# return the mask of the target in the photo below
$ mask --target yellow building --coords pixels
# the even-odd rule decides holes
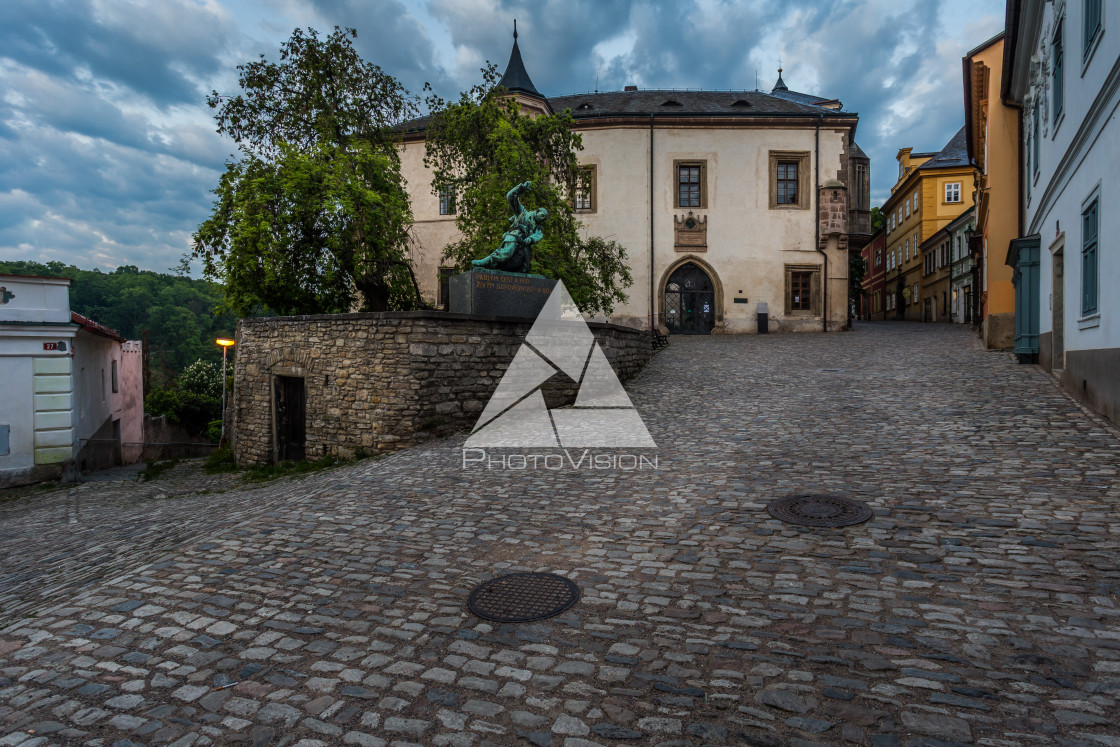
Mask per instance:
[[[923,284],[925,270],[921,245],[972,204],[975,178],[967,153],[963,127],[940,152],[914,153],[911,148],[902,148],[897,155],[899,168],[898,179],[890,197],[881,209],[886,219],[887,245],[885,285],[887,319],[922,321],[924,307]],[[928,288],[925,295],[932,294],[936,289]],[[940,293],[942,289],[938,285],[935,292]]]
[[[1003,70],[1004,33],[1000,33],[963,57],[966,136],[968,153],[979,173],[975,242],[981,242],[976,251],[981,269],[981,338],[987,348],[1011,348],[1014,340],[1015,293],[1012,280],[1013,270],[1004,263],[1011,240],[1019,236],[1019,120],[1016,110],[1003,104],[999,96]]]

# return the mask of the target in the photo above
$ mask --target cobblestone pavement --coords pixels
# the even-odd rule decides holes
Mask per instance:
[[[78,744],[533,745],[855,744],[1120,745],[1120,440],[1115,429],[1073,404],[1037,367],[1016,365],[1006,353],[982,352],[964,329],[888,323],[831,335],[676,338],[628,387],[656,442],[659,470],[462,470],[459,437],[296,481],[114,506],[116,483],[90,487],[77,538],[62,495],[2,508],[4,562],[42,547],[98,547],[98,552],[62,563],[33,601],[40,613],[0,631],[0,745]],[[581,585],[582,600],[559,618],[523,625],[487,624],[465,611],[464,600],[476,583],[511,569],[561,572]],[[813,530],[780,523],[762,510],[772,497],[804,492],[837,492],[866,501],[877,515],[865,525]],[[144,539],[148,511],[168,511],[163,526],[190,525],[158,544]]]

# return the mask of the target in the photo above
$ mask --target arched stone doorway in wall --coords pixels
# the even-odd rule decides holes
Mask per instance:
[[[710,275],[696,263],[689,261],[681,264],[672,271],[666,281],[664,288],[664,323],[671,334],[710,334],[716,325],[717,317],[717,306],[716,289]]]

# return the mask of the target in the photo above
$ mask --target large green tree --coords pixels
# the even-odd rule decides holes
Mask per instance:
[[[444,256],[460,269],[467,269],[471,260],[483,258],[499,246],[510,215],[505,196],[510,187],[531,180],[533,190],[521,199],[527,208],[546,208],[550,214],[544,225],[544,239],[533,247],[532,272],[563,280],[574,300],[585,313],[611,313],[615,304],[626,301],[625,289],[632,284],[624,246],[600,237],[584,237],[571,200],[581,173],[576,153],[583,148],[580,134],[573,130],[570,110],[552,115],[528,116],[497,84],[497,71],[491,66],[483,71],[483,83],[461,94],[457,102],[448,102],[433,94],[426,101],[432,114],[426,129],[426,164],[434,171],[433,193],[449,192],[455,196],[456,224],[463,237],[445,248]]]
[[[225,281],[228,306],[243,315],[263,306],[277,313],[324,313],[346,311],[355,306],[374,311],[417,307],[421,302],[409,258],[409,228],[413,219],[400,168],[397,125],[416,114],[416,102],[397,80],[360,56],[352,46],[355,30],[336,28],[327,38],[297,29],[281,49],[278,63],[262,58],[238,67],[241,94],[230,98],[213,91],[207,102],[216,112],[218,131],[236,140],[241,157],[228,163],[217,187],[213,212],[194,234],[194,256],[201,258],[207,276]]]

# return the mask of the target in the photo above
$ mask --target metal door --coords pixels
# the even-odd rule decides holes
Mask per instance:
[[[305,410],[306,400],[304,379],[299,377],[275,376],[274,381],[274,388],[276,424],[276,447],[277,461],[298,461],[305,459]]]
[[[695,264],[687,263],[673,272],[666,285],[665,298],[665,323],[670,332],[676,334],[710,334],[715,322],[715,306],[712,282],[706,273]]]

